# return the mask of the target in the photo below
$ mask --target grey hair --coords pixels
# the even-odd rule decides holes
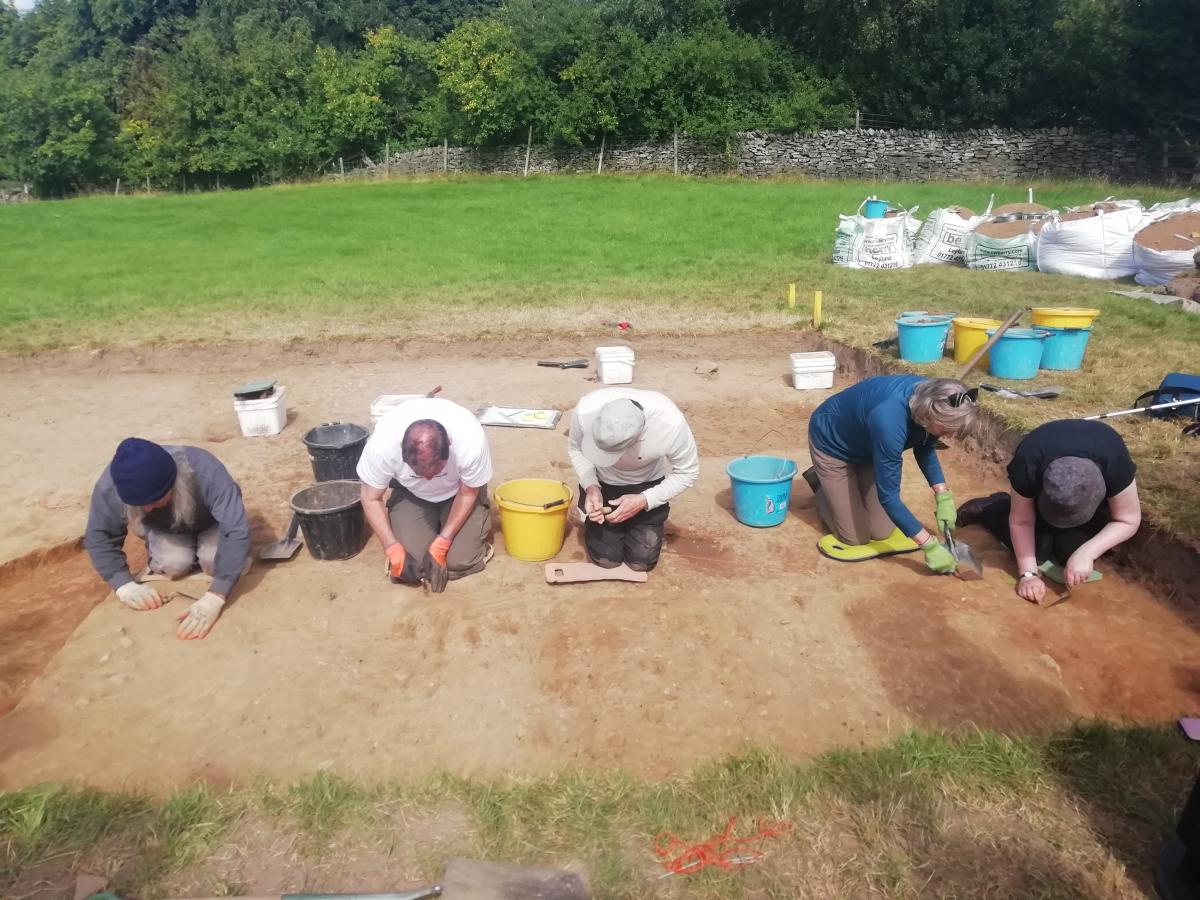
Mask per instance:
[[[927,430],[933,425],[950,435],[960,436],[970,431],[975,425],[977,414],[977,403],[973,400],[965,399],[957,406],[952,405],[951,398],[968,392],[968,388],[959,380],[947,378],[930,378],[918,384],[909,400],[910,415],[916,423]]]
[[[193,526],[197,519],[196,509],[197,505],[195,475],[187,459],[183,448],[171,448],[169,451],[176,462],[177,474],[172,488],[173,492],[170,510],[173,528]],[[126,521],[132,526],[139,526],[146,514],[142,507],[125,505]]]

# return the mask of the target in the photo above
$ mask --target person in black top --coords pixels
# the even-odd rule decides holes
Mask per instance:
[[[1140,527],[1141,513],[1135,477],[1136,467],[1116,430],[1098,421],[1063,420],[1043,424],[1029,433],[1019,444],[1007,469],[1012,490],[1010,494],[999,493],[969,501],[959,508],[958,525],[981,524],[1014,552],[1020,576],[1016,591],[1023,599],[1041,604],[1046,594],[1041,572],[1072,587],[1093,579],[1094,562],[1102,554],[1132,537]]]

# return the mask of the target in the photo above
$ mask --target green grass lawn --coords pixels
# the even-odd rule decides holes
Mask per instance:
[[[393,339],[603,333],[603,319],[628,318],[640,333],[691,333],[806,326],[803,309],[788,313],[784,301],[787,283],[796,282],[805,308],[812,289],[825,291],[825,331],[834,339],[863,347],[894,332],[894,313],[915,307],[1002,317],[1016,306],[1060,305],[1102,309],[1083,372],[1039,377],[1065,386],[1066,394],[1054,403],[986,401],[1023,429],[1048,419],[1122,408],[1172,370],[1197,370],[1200,317],[1106,294],[1114,284],[1064,276],[980,272],[933,265],[889,273],[838,270],[829,262],[836,219],[871,193],[923,211],[954,203],[982,210],[993,191],[999,203],[1026,199],[1024,184],[892,184],[767,180],[556,176],[541,178],[470,178],[313,185],[181,196],[107,197],[0,207],[0,352],[25,352],[63,347],[375,336]],[[1138,457],[1147,507],[1157,523],[1200,539],[1200,465],[1173,425],[1127,421],[1120,426]],[[1038,201],[1059,208],[1116,194],[1152,202],[1177,196],[1179,190],[1077,182],[1036,185]],[[922,369],[948,375],[947,363]]]
[[[1012,738],[989,733],[907,734],[878,750],[832,752],[800,765],[772,752],[752,750],[666,782],[649,783],[615,771],[566,772],[537,779],[484,781],[437,777],[418,783],[360,784],[323,773],[288,786],[244,785],[226,789],[191,786],[160,798],[49,786],[0,794],[0,895],[17,897],[69,881],[73,871],[100,872],[121,896],[229,896],[284,886],[290,891],[384,891],[438,878],[443,860],[458,855],[582,871],[596,898],[887,897],[943,896],[1120,898],[1144,895],[1154,862],[1195,774],[1194,751],[1173,729],[1082,725],[1048,738]],[[711,870],[659,880],[664,869],[651,848],[661,831],[692,844],[722,831],[731,815],[738,817],[738,834],[754,833],[759,817],[790,822],[795,831],[757,843],[765,857],[739,871]]]

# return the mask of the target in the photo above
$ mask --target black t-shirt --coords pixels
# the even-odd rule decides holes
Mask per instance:
[[[1045,470],[1054,461],[1062,457],[1077,457],[1091,460],[1098,465],[1105,481],[1107,497],[1111,498],[1127,488],[1134,480],[1136,468],[1123,441],[1116,431],[1100,421],[1061,420],[1044,424],[1031,431],[1019,444],[1007,469],[1010,482],[1015,492],[1027,498],[1034,499],[1040,494]]]

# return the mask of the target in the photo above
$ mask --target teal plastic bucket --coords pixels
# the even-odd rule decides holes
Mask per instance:
[[[989,369],[991,374],[996,377],[1009,380],[1027,380],[1036,377],[1041,362],[1048,331],[1043,329],[1009,328],[993,346],[989,353]],[[997,329],[988,329],[989,337],[995,334]]]
[[[908,362],[925,363],[938,361],[942,357],[951,326],[953,316],[940,314],[921,317],[907,317],[902,315],[896,319],[900,354],[901,358]]]
[[[872,219],[881,219],[885,217],[889,207],[888,201],[875,199],[874,198],[865,200],[865,218]]]
[[[793,460],[764,455],[741,457],[733,460],[726,466],[726,473],[731,478],[733,509],[737,521],[752,527],[770,527],[780,525],[786,519],[792,482],[797,472],[797,465]]]
[[[1084,358],[1087,344],[1090,337],[1091,328],[1073,328],[1043,326],[1039,329],[1050,333],[1045,341],[1040,368],[1050,370],[1074,370],[1079,369]]]

